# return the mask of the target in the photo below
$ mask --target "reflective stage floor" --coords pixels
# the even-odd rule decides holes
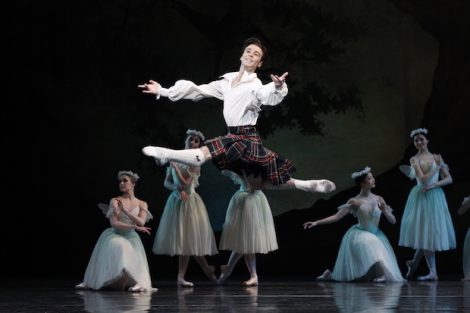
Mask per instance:
[[[202,281],[193,288],[177,288],[174,282],[157,282],[158,291],[150,293],[132,293],[117,291],[76,291],[73,287],[76,282],[61,281],[21,282],[1,282],[0,287],[0,312],[32,312],[36,313],[75,312],[107,312],[111,313],[130,312],[299,312],[470,312],[470,282],[452,281],[426,282],[410,282],[403,284],[313,282],[290,280],[263,280],[258,287],[243,287],[237,282],[230,282],[222,286],[214,286]]]

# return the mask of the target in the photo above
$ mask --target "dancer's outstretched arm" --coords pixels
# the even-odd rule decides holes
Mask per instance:
[[[208,84],[197,85],[191,81],[185,80],[180,80],[175,83],[175,85],[169,88],[164,88],[156,81],[150,79],[147,83],[139,84],[137,87],[145,94],[155,95],[158,100],[160,96],[167,97],[172,101],[176,101],[182,99],[186,99],[196,101],[209,97],[214,97],[223,100],[223,96],[221,84],[221,81],[215,81]]]
[[[338,210],[336,214],[330,216],[320,220],[314,221],[309,221],[304,223],[303,225],[304,229],[308,229],[320,225],[333,223],[338,221],[344,217],[349,213],[349,208],[343,208],[339,210]]]

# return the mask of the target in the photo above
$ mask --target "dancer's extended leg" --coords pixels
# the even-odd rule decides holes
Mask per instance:
[[[214,266],[209,265],[205,257],[203,256],[194,256],[195,259],[198,263],[205,274],[212,282],[217,283],[218,283],[217,277],[215,275],[215,270]]]
[[[181,163],[191,166],[200,166],[204,163],[212,158],[208,148],[206,146],[196,149],[191,149],[177,150],[169,149],[161,147],[153,146],[147,146],[142,149],[143,154],[153,157],[157,163],[157,164],[162,165],[171,161],[175,161]]]
[[[410,278],[414,273],[418,266],[420,261],[422,258],[424,254],[423,250],[421,249],[417,249],[415,252],[415,253],[412,260],[410,260],[406,261],[406,265],[408,269],[405,277],[406,279],[410,279]]]
[[[221,273],[219,277],[218,282],[219,284],[223,284],[225,280],[229,277],[232,272],[234,267],[239,260],[242,256],[242,254],[232,252],[230,256],[229,260],[227,264],[220,267]]]
[[[429,274],[427,275],[418,277],[418,280],[423,281],[434,281],[438,280],[435,258],[435,253],[434,251],[424,250],[424,254],[429,270]]]
[[[191,256],[186,256],[180,255],[179,258],[179,264],[177,281],[177,285],[180,287],[193,287],[194,284],[185,280],[185,276],[187,269],[190,257]]]
[[[269,181],[264,184],[265,189],[278,190],[284,190],[295,189],[302,190],[308,192],[315,192],[326,193],[334,191],[336,188],[335,184],[331,181],[325,179],[317,180],[301,180],[292,178],[284,184],[278,185],[272,185]]]
[[[256,267],[256,255],[254,254],[245,254],[244,257],[248,270],[250,274],[250,279],[242,283],[246,286],[254,286],[258,285],[258,277]]]

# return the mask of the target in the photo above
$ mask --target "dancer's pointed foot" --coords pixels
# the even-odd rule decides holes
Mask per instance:
[[[320,179],[322,180],[308,180],[303,182],[303,183],[298,182],[297,181],[296,186],[300,189],[307,192],[313,192],[326,193],[334,191],[336,188],[335,184],[331,181],[324,179]]]
[[[386,282],[386,278],[385,276],[381,276],[376,278],[375,279],[374,277],[373,282],[378,283],[384,283]]]
[[[430,272],[428,275],[424,276],[420,276],[416,279],[419,281],[437,281],[438,279],[438,277],[436,273],[434,272]]]
[[[75,286],[75,289],[84,290],[89,289],[89,287],[83,282]]]
[[[185,280],[182,278],[178,278],[177,281],[177,286],[180,287],[189,287],[189,288],[194,286],[195,285],[191,282],[189,282]]]
[[[257,286],[258,284],[258,277],[256,276],[254,277],[253,277],[248,280],[243,282],[243,285],[247,287]]]
[[[231,272],[231,271],[230,267],[226,265],[221,265],[220,268],[221,273],[218,279],[218,284],[223,284],[226,279],[230,276]]]
[[[330,270],[328,268],[324,273],[316,278],[316,280],[324,281],[329,280],[331,280],[331,274],[332,274]]]
[[[159,147],[151,146],[147,146],[142,149],[142,153],[147,156],[150,156],[154,158],[156,163],[161,166],[169,162],[169,159],[166,151],[167,149]]]
[[[405,263],[407,267],[407,272],[405,276],[405,277],[408,281],[413,275],[416,269],[416,265],[414,261],[415,260],[409,260],[405,262]]]
[[[217,284],[218,282],[218,280],[215,274],[215,267],[210,265],[203,268],[203,270],[204,274],[213,282]]]
[[[146,289],[138,284],[137,284],[135,285],[134,286],[129,288],[128,291],[131,292],[144,292],[145,290]]]

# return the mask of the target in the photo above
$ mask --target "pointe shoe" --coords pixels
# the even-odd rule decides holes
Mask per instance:
[[[438,277],[436,273],[431,272],[431,273],[427,274],[429,275],[424,276],[420,276],[416,279],[419,281],[437,281],[438,279]]]
[[[128,291],[131,292],[144,292],[145,290],[146,289],[138,284],[137,284],[135,285],[134,286],[129,288]]]
[[[180,287],[188,287],[190,288],[194,286],[195,285],[191,282],[189,282],[183,279],[178,279],[177,282],[177,286]]]
[[[416,265],[414,261],[413,260],[409,260],[405,262],[406,265],[408,270],[407,271],[406,276],[405,274],[405,279],[409,280],[414,273],[416,269]]]
[[[83,282],[75,286],[75,289],[83,290],[88,289],[90,288]]]
[[[331,274],[332,274],[330,270],[328,268],[324,273],[316,278],[316,280],[324,281],[329,280],[331,280]]]
[[[142,153],[147,156],[150,156],[154,158],[156,163],[161,166],[169,162],[169,160],[164,148],[151,146],[147,146],[142,149]]]
[[[210,280],[215,283],[218,283],[218,280],[215,274],[215,267],[210,265],[203,268],[204,275],[205,274],[209,279]]]
[[[223,284],[226,279],[230,276],[231,272],[230,267],[226,265],[221,265],[220,268],[221,273],[218,279],[218,284]]]
[[[247,287],[257,286],[258,284],[258,279],[257,277],[253,277],[248,280],[243,282],[242,284]]]
[[[382,277],[375,278],[374,277],[373,282],[378,283],[385,283],[386,281],[386,280],[385,276],[380,276]]]
[[[309,180],[304,188],[300,188],[308,192],[313,192],[326,193],[334,191],[336,187],[334,183],[328,180],[323,179],[321,180]]]
[[[321,180],[320,180],[317,186],[317,192],[327,193],[330,192],[334,191],[336,189],[336,185],[332,182],[328,180],[323,179]]]

